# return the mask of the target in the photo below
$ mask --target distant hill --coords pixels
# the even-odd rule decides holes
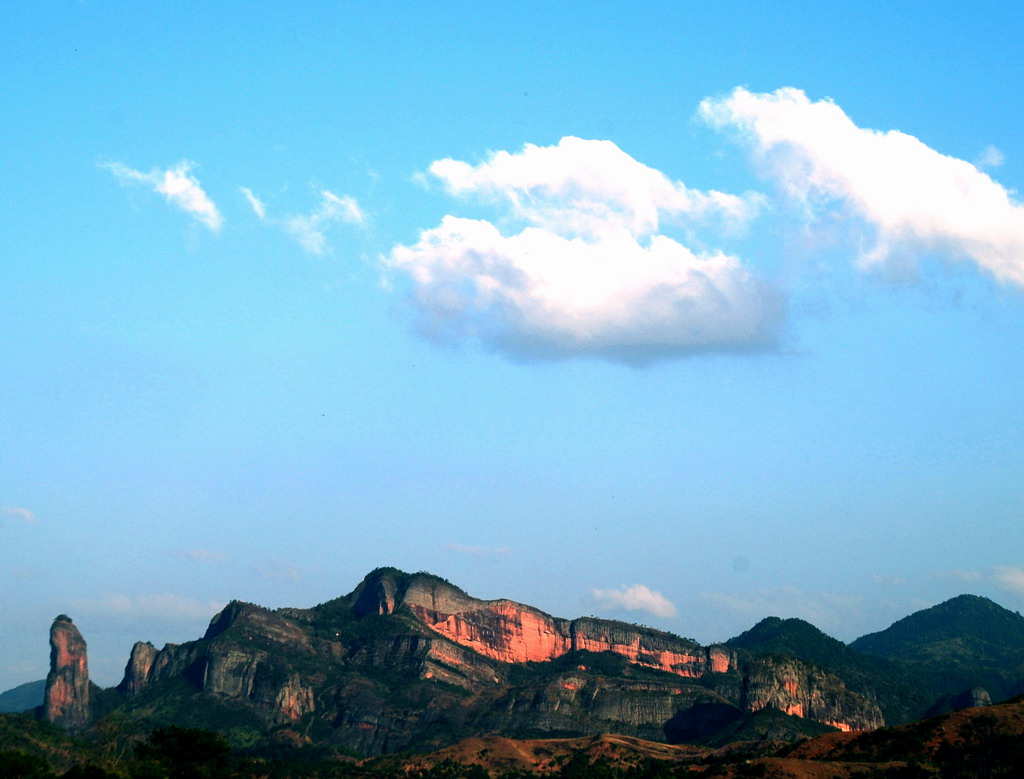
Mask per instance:
[[[938,695],[920,676],[903,664],[859,651],[828,635],[804,620],[792,618],[767,617],[750,629],[726,642],[727,646],[741,648],[755,655],[774,655],[793,656],[815,665],[843,679],[848,688],[877,702],[889,724],[909,722],[922,716]]]
[[[885,630],[860,637],[849,645],[857,651],[903,662],[923,675],[942,694],[960,693],[972,687],[984,687],[996,702],[1014,694],[1024,675],[1024,616],[1000,606],[987,598],[971,595],[961,595],[933,607],[915,613],[896,622]]]
[[[45,687],[45,680],[39,680],[20,685],[4,692],[0,693],[0,713],[17,713],[27,711],[42,705]]]

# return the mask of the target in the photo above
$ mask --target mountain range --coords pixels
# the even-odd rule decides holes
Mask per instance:
[[[429,753],[474,738],[534,739],[616,737],[669,744],[698,743],[710,746],[745,740],[796,741],[828,731],[871,731],[960,708],[1002,700],[1024,691],[1024,618],[984,598],[966,594],[902,619],[887,629],[844,644],[802,620],[770,617],[727,642],[708,646],[652,628],[589,617],[567,621],[510,600],[479,600],[438,576],[381,568],[370,573],[349,594],[313,607],[269,609],[235,600],[213,617],[204,637],[158,648],[141,641],[132,648],[121,684],[104,691],[88,681],[85,641],[69,617],[61,614],[51,628],[51,669],[38,715],[76,734],[115,733],[116,738],[137,739],[163,726],[201,728],[219,732],[235,747],[328,749],[340,754],[378,756],[401,752]]]

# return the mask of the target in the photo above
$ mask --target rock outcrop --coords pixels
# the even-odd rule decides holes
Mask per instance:
[[[979,687],[972,687],[971,689],[955,694],[943,696],[932,705],[926,713],[926,717],[932,717],[963,709],[986,706],[991,706],[993,702],[990,694],[986,689]]]
[[[49,639],[50,647],[50,670],[47,677],[44,695],[43,718],[71,732],[78,731],[87,725],[90,719],[90,690],[86,642],[70,617],[62,614],[55,619],[51,626]]]
[[[836,728],[843,731],[875,729],[884,725],[884,719],[877,705],[847,690],[842,682],[835,676],[794,658],[762,656],[751,661],[745,674],[742,707],[749,712],[771,707],[792,715],[813,720]]]
[[[296,721],[314,708],[313,691],[283,658],[309,649],[309,639],[301,628],[278,614],[256,606],[234,601],[214,617],[203,639],[185,644],[168,644],[158,652],[149,642],[138,642],[134,645],[122,680],[117,689],[124,695],[134,695],[162,681],[184,678],[201,691],[210,695],[251,704],[270,722]]]
[[[136,642],[132,649],[124,674],[123,681],[117,686],[120,692],[130,695],[140,692],[145,686],[148,681],[150,672],[158,653],[155,647],[150,642]]]

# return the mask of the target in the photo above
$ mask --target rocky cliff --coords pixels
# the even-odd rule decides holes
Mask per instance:
[[[162,681],[184,679],[204,693],[217,697],[251,704],[263,717],[272,722],[296,721],[314,708],[312,688],[301,681],[288,659],[309,650],[309,638],[298,626],[273,612],[250,604],[232,602],[212,620],[203,639],[181,645],[169,644],[159,651],[148,642],[138,642],[134,645],[122,680],[117,689],[126,696],[133,696]]]
[[[370,574],[350,594],[309,609],[268,609],[236,601],[214,617],[202,639],[157,650],[147,643],[135,644],[118,690],[124,701],[145,700],[139,711],[158,711],[162,700],[187,688],[213,702],[256,715],[269,728],[293,727],[305,737],[335,743],[369,754],[433,746],[482,731],[518,735],[616,733],[666,741],[687,730],[675,727],[681,712],[734,710],[741,713],[773,708],[843,729],[873,728],[882,722],[876,705],[846,690],[839,679],[795,658],[759,658],[728,646],[708,646],[651,628],[592,618],[565,620],[510,600],[478,600],[436,576],[381,569]]]
[[[455,643],[503,663],[549,662],[575,652],[610,653],[622,656],[631,664],[694,680],[705,680],[706,685],[740,708],[751,712],[770,707],[844,730],[871,729],[885,724],[878,706],[847,689],[837,677],[796,658],[753,657],[741,663],[736,649],[722,645],[703,647],[693,641],[664,632],[625,623],[591,618],[568,620],[555,618],[531,607],[506,600],[483,601],[471,597],[449,583],[429,575],[407,575],[388,569],[369,574],[355,600],[362,613],[390,614],[405,607],[420,623]]]
[[[149,679],[149,675],[158,654],[157,650],[151,643],[139,641],[133,647],[124,674],[123,680],[118,686],[118,690],[127,695],[132,695],[142,691]]]
[[[50,670],[47,677],[44,695],[43,715],[45,719],[70,731],[77,731],[86,726],[90,719],[90,691],[87,656],[87,645],[71,618],[62,614],[55,619],[51,626],[49,639],[50,647]]]
[[[659,631],[618,622],[588,618],[569,620],[555,618],[537,609],[508,600],[483,601],[471,597],[452,585],[431,575],[406,575],[391,569],[383,569],[370,574],[357,592],[354,607],[357,613],[391,614],[404,606],[416,619],[436,633],[483,656],[505,663],[547,662],[577,651],[610,652],[624,656],[632,663],[685,677],[698,678],[709,672],[724,673],[737,668],[735,651],[723,646],[702,647],[695,642]]]

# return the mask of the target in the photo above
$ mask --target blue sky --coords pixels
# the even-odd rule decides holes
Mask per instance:
[[[566,617],[591,614],[643,622],[707,642],[728,639],[768,614],[803,617],[845,641],[964,591],[985,595],[1014,610],[1024,605],[1024,244],[1021,13],[1012,3],[654,3],[507,3],[487,9],[471,3],[133,3],[89,0],[18,5],[0,29],[0,351],[0,587],[0,690],[46,674],[48,623],[64,611],[83,629],[96,682],[116,684],[133,642],[194,639],[228,599],[305,607],[345,593],[378,564],[439,573],[479,597],[509,597]]]

